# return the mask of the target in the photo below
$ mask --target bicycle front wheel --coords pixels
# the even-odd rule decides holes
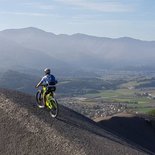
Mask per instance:
[[[42,95],[41,90],[38,90],[36,94],[36,102],[38,107],[40,108],[44,108],[43,98]]]
[[[50,113],[51,117],[56,118],[57,117],[59,112],[59,108],[57,100],[53,98],[51,101],[52,107],[50,110]]]

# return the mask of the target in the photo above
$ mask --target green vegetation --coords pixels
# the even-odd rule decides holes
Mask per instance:
[[[143,114],[148,114],[149,111],[153,109],[152,108],[142,107],[141,106],[139,107],[133,108],[132,110],[133,112],[137,112]]]
[[[155,116],[155,109],[152,109],[148,111],[147,114],[149,114],[151,116]]]
[[[136,88],[143,88],[143,87],[147,88],[151,87],[155,87],[155,79],[149,79],[149,80],[139,84],[139,86],[138,84]]]
[[[90,99],[90,101],[86,104],[88,105],[96,99],[100,100],[103,102],[107,103],[111,102],[116,103],[122,103],[127,104],[128,107],[136,110],[137,111],[146,113],[147,112],[151,109],[149,106],[150,104],[154,103],[154,98],[149,94],[155,94],[155,89],[146,88],[141,86],[143,86],[147,84],[151,80],[152,82],[152,78],[149,78],[144,76],[140,77],[136,76],[128,76],[122,80],[121,74],[119,79],[119,77],[115,78],[115,76],[110,76],[109,81],[107,77],[105,78],[107,79],[101,78],[80,78],[67,80],[60,84],[61,91],[60,92],[61,94],[63,89],[64,94],[68,95],[68,93],[72,95],[73,96],[82,96],[82,97]]]
[[[68,79],[64,81],[59,83],[58,88],[58,92],[62,94],[79,95],[86,95],[93,96],[93,97],[97,95],[101,95],[100,93],[104,90],[117,89],[118,85],[122,84],[125,81],[121,80],[106,80],[99,78],[76,78],[72,79]]]

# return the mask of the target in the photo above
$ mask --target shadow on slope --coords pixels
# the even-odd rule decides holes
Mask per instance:
[[[116,116],[106,120],[105,120],[98,122],[98,126],[99,124],[103,129],[108,131],[126,140],[134,143],[140,146],[145,149],[149,150],[155,154],[155,129],[150,125],[146,122],[144,118],[136,117],[137,116],[129,117],[122,117]]]
[[[123,154],[127,152],[133,153],[142,152],[150,153],[151,154],[149,151],[142,148],[137,145],[134,146],[132,143],[126,142],[118,136],[120,136],[121,135],[116,136],[115,133],[114,133],[109,130],[111,132],[108,132],[108,130],[102,126],[104,128],[100,128],[98,124],[78,113],[77,113],[72,110],[60,105],[60,113],[58,118],[56,119],[52,119],[49,114],[45,109],[42,109],[36,108],[35,102],[35,98],[32,96],[28,95],[15,91],[10,91],[6,90],[2,89],[4,90],[0,90],[1,93],[5,95],[5,97],[12,101],[14,103],[18,105],[19,109],[22,107],[26,108],[28,110],[28,114],[37,116],[40,120],[44,122],[54,129],[63,137],[67,139],[73,143],[74,142],[78,144],[79,146],[83,147],[88,154],[100,154],[104,151],[105,154],[112,154],[118,152],[119,149],[119,154]]]

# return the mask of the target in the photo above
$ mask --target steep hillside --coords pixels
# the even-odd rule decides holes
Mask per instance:
[[[149,150],[155,153],[155,121],[151,122],[153,123],[151,124],[144,119],[143,116],[130,114],[117,114],[116,116],[110,117],[108,119],[100,121],[98,123],[102,128],[120,137],[122,137],[127,140],[134,142],[136,144],[140,145],[140,146]]]
[[[60,116],[56,119],[52,119],[49,114],[45,109],[39,109],[35,106],[35,102],[34,97],[18,92],[1,89],[0,92],[0,154],[5,155],[25,155],[23,154],[32,155],[40,154],[73,155],[107,155],[118,154],[122,155],[126,154],[130,155],[145,154],[151,154],[149,151],[144,149],[139,146],[126,141],[126,142],[122,139],[99,127],[96,123],[81,115],[67,108],[60,106]]]

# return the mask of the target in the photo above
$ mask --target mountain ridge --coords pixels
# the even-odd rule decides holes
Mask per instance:
[[[12,63],[19,65],[20,62],[26,69],[30,67],[29,63],[32,64],[36,63],[38,65],[30,65],[35,69],[40,68],[44,66],[53,66],[58,68],[62,70],[62,71],[69,67],[73,71],[77,69],[82,70],[92,70],[105,69],[109,68],[114,69],[131,66],[154,66],[155,52],[154,54],[155,46],[155,41],[143,41],[127,37],[115,38],[115,39],[103,37],[99,37],[77,33],[78,34],[68,35],[62,34],[58,35],[35,28],[30,27],[28,28],[19,29],[11,30],[13,29],[8,30],[0,31],[0,52],[3,63],[8,62],[7,65],[11,67]],[[16,56],[20,55],[20,58],[14,58],[14,61],[12,61],[12,56],[10,59],[10,52],[17,53]],[[26,58],[28,63],[22,63]],[[26,55],[30,50],[31,56]],[[4,37],[8,41],[4,42]],[[35,59],[31,59],[32,56]],[[40,60],[43,58],[43,61]],[[4,52],[6,56],[5,58]]]
[[[46,31],[40,28],[34,27],[25,27],[23,28],[19,28],[5,29],[0,31],[0,32],[5,33],[14,32],[12,31],[17,31],[21,30],[19,31],[35,32],[49,33],[56,36],[62,36],[60,35],[71,36],[81,36],[92,37],[96,38],[109,39],[115,40],[120,39],[130,39],[142,41],[153,42],[155,42],[155,40],[150,40],[152,41],[146,40],[142,40],[140,39],[127,36],[123,36],[115,38],[100,36],[93,35],[81,33],[66,34],[62,33],[64,34],[59,33],[61,34],[56,34],[52,32]]]

